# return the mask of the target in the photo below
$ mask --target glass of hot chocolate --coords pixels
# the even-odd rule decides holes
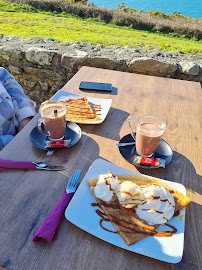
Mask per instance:
[[[158,145],[165,130],[167,124],[164,120],[158,117],[152,116],[148,116],[144,115],[146,116],[140,116],[137,121],[132,117],[130,116],[128,119],[128,124],[131,131],[132,136],[136,142],[136,151],[138,155],[147,157],[151,157],[154,153]],[[136,137],[135,134],[135,130],[134,126],[136,126]]]
[[[49,137],[50,141],[51,140],[57,141],[63,139],[65,133],[66,125],[66,117],[65,119],[66,111],[66,107],[65,103],[58,101],[53,101],[49,100],[44,102],[40,106],[39,110],[41,117],[42,118],[38,120],[38,125],[37,125],[39,132]],[[44,130],[42,127],[42,122],[44,126]]]

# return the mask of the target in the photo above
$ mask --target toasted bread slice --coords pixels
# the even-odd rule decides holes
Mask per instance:
[[[88,122],[95,121],[100,119],[98,115],[94,112],[85,96],[81,98],[75,99],[70,99],[63,101],[66,105],[66,120],[74,122]]]
[[[157,225],[148,225],[146,221],[142,220],[137,216],[135,208],[128,209],[121,206],[117,200],[108,203],[101,200],[95,196],[94,192],[94,188],[98,180],[99,179],[88,180],[89,187],[93,195],[117,231],[123,239],[127,245],[131,245],[144,238],[152,234],[160,225],[156,224]],[[187,205],[190,201],[190,199],[168,185],[151,178],[136,176],[118,176],[121,181],[129,180],[132,181],[138,185],[146,185],[151,183],[155,183],[160,186],[162,186],[168,190],[175,199],[175,213]]]

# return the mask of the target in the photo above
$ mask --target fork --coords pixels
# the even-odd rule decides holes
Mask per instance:
[[[67,185],[66,192],[67,194],[75,192],[78,182],[81,171],[82,170],[77,170],[70,178]]]

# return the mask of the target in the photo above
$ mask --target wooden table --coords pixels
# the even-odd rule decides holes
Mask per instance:
[[[0,267],[19,270],[40,269],[49,269],[101,270],[106,269],[110,270],[153,269],[202,269],[202,232],[201,228],[202,182],[201,130],[202,98],[200,83],[119,72],[88,67],[84,67],[65,85],[64,90],[78,94],[101,98],[112,98],[112,104],[108,116],[102,124],[96,125],[80,125],[83,134],[81,139],[74,147],[55,153],[56,163],[63,163],[69,168],[65,171],[55,172],[32,170],[8,170],[0,173]],[[117,247],[107,243],[87,233],[73,225],[64,218],[59,227],[59,234],[58,239],[50,244],[46,243],[32,243],[32,235],[61,196],[68,180],[72,173],[78,169],[83,170],[80,179],[83,178],[93,161],[99,157],[103,158],[121,167],[153,176],[181,183],[187,188],[187,194],[192,200],[186,210],[186,225],[183,260],[177,264],[170,264],[146,257]],[[116,144],[121,137],[129,133],[126,121],[127,117],[133,113],[137,116],[148,114],[155,114],[165,119],[168,123],[164,138],[171,146],[174,152],[173,160],[166,168],[153,170],[139,169],[125,161],[119,153]],[[38,115],[0,152],[0,158],[19,160],[44,160],[48,158],[45,151],[38,149],[30,143],[29,134],[37,122]],[[113,83],[113,93],[82,92],[78,89],[81,80]]]

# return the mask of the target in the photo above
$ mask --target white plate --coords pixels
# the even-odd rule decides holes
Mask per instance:
[[[116,175],[140,175],[138,173],[122,168],[102,159],[96,159],[93,163],[82,181],[79,187],[68,206],[65,212],[65,217],[72,223],[89,233],[105,241],[124,249],[154,258],[163,261],[171,263],[177,263],[181,261],[183,253],[184,241],[185,208],[181,209],[179,216],[174,217],[167,223],[172,225],[177,229],[177,233],[169,237],[158,237],[148,236],[147,238],[143,239],[132,245],[128,246],[125,243],[119,235],[103,230],[99,224],[100,217],[95,212],[96,207],[91,206],[91,203],[96,202],[88,186],[87,180],[97,178],[99,175],[110,171]],[[185,187],[181,184],[156,178],[154,178],[169,185],[185,195],[186,191]],[[107,222],[108,229],[114,230],[113,225],[109,222]],[[163,226],[159,230],[169,230],[167,226]]]
[[[76,123],[89,124],[98,124],[102,123],[105,119],[109,111],[112,101],[112,99],[103,99],[88,97],[86,97],[89,103],[92,104],[100,105],[101,106],[101,110],[99,113],[102,115],[99,115],[100,120],[85,122],[78,122]],[[83,97],[84,96],[74,94],[63,90],[59,90],[51,99],[51,100],[62,101],[69,99],[69,98],[76,99]]]

